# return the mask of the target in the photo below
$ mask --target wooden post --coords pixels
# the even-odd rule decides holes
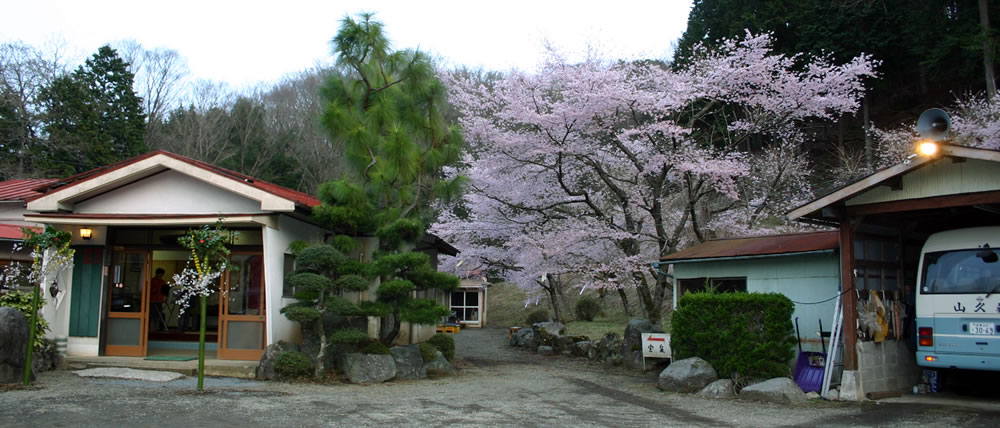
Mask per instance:
[[[854,232],[848,214],[841,218],[839,239],[841,260],[841,278],[844,295],[842,299],[843,308],[844,366],[844,370],[857,370],[857,356],[856,352],[857,324],[856,317],[857,297],[853,272],[854,268]]]

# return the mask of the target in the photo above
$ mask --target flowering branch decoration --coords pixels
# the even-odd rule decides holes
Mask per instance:
[[[192,298],[199,297],[200,309],[198,377],[197,391],[203,390],[206,328],[207,299],[217,288],[218,281],[226,269],[232,269],[229,260],[230,251],[225,244],[235,234],[222,227],[221,217],[214,227],[206,225],[197,229],[192,229],[178,239],[179,243],[191,252],[187,265],[184,270],[172,277],[173,286],[181,306],[180,313],[184,313],[188,309]],[[221,286],[224,295],[226,290]]]

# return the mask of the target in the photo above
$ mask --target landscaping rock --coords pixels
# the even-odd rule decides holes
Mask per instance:
[[[696,395],[709,398],[732,398],[736,395],[733,381],[729,379],[719,379],[702,388]]]
[[[795,404],[804,403],[808,401],[805,394],[797,384],[792,379],[785,377],[772,379],[743,388],[739,394],[739,398],[747,400],[751,400],[768,402],[780,404]]]
[[[631,370],[644,370],[644,365],[642,353],[641,351],[630,351],[628,352],[623,352],[622,357],[624,365]],[[645,366],[647,369],[655,367],[656,359],[652,359],[646,362]]]
[[[255,371],[255,378],[261,380],[275,380],[279,377],[274,368],[274,363],[280,354],[287,351],[298,351],[298,346],[292,343],[281,341],[267,346]]]
[[[344,361],[344,369],[343,373],[350,383],[361,384],[368,384],[381,383],[390,380],[396,376],[396,367],[392,355],[365,354],[359,353],[350,353],[345,356]]]
[[[64,357],[58,352],[56,344],[53,340],[45,339],[45,347],[40,351],[34,351],[32,358],[32,370],[37,373],[56,369],[64,365]]]
[[[807,400],[812,400],[819,399],[820,397],[819,393],[814,391],[812,391],[805,394]]]
[[[529,328],[522,328],[516,333],[512,336],[510,343],[512,346],[521,347],[530,347],[530,344],[534,343],[534,333],[533,329]]]
[[[674,362],[661,372],[657,381],[657,387],[661,390],[671,392],[676,392],[691,393],[699,391],[709,384],[718,379],[717,373],[709,362],[697,357],[693,357],[686,359]]]
[[[622,346],[622,352],[624,356],[636,351],[641,351],[641,337],[642,333],[665,333],[659,326],[655,325],[646,319],[638,318],[633,318],[628,323],[625,330]]]
[[[563,334],[566,330],[566,326],[560,322],[554,321],[549,321],[545,322],[537,323],[533,325],[533,329],[543,331],[554,336],[559,336]]]
[[[391,354],[396,366],[396,379],[403,380],[423,379],[427,376],[419,345],[407,345],[403,346],[396,346],[390,349]]]
[[[579,357],[589,357],[592,346],[590,341],[578,341],[580,342],[575,342],[571,348],[571,355]]]
[[[554,349],[553,347],[549,346],[542,345],[537,348],[537,350],[538,354],[548,356],[553,356],[557,354]]]
[[[451,364],[443,355],[440,351],[437,351],[434,358],[430,361],[424,364],[424,368],[427,374],[433,374],[437,375],[444,374],[450,374],[454,372],[454,368]]]
[[[604,335],[596,345],[597,351],[594,359],[600,361],[605,361],[613,354],[617,355],[621,349],[622,343],[621,336],[616,333],[610,332]]]
[[[18,310],[8,307],[0,307],[0,384],[11,383],[17,383],[23,381],[25,362],[25,353],[29,335],[28,319]],[[34,372],[31,377],[34,378]]]

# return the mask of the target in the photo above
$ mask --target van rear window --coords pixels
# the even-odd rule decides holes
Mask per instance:
[[[1000,256],[1000,249],[979,249],[956,250],[928,253],[924,254],[921,290],[922,294],[965,294],[996,293],[1000,292]]]

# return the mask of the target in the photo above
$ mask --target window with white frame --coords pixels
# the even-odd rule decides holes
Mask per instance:
[[[450,308],[455,317],[460,321],[478,322],[480,309],[479,304],[479,291],[463,291],[452,292],[451,297],[451,303]]]

